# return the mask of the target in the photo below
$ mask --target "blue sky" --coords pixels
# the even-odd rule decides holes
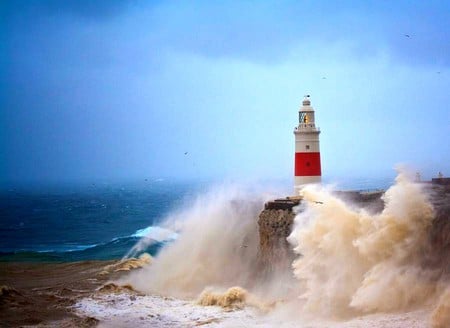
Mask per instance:
[[[394,174],[393,166],[404,162],[428,178],[440,171],[450,176],[450,3],[446,1],[89,1],[5,1],[1,3],[0,108],[1,181],[10,183],[139,179],[153,177],[236,179],[290,178],[293,173],[294,129],[302,96],[310,93],[321,135],[322,168],[327,180],[343,176],[382,177]]]

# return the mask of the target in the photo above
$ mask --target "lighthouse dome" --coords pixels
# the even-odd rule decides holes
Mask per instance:
[[[314,110],[311,106],[310,96],[306,94],[302,102],[302,105],[299,110],[301,112],[314,112]]]

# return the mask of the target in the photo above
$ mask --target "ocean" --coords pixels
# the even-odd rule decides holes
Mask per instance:
[[[49,262],[120,259],[143,237],[163,234],[168,232],[160,230],[159,224],[170,213],[183,207],[188,207],[195,197],[212,188],[213,183],[204,181],[184,182],[159,179],[149,179],[137,183],[119,184],[96,183],[58,187],[12,188],[0,191],[0,261],[38,261]],[[356,189],[360,190],[386,188],[391,181],[387,178],[379,179],[342,179],[345,183],[338,185],[344,189]],[[145,252],[154,255],[166,244],[171,242],[172,237],[165,240],[155,237],[154,242],[134,255]],[[289,182],[284,182],[286,192],[280,196],[289,194]],[[265,187],[259,185],[254,187],[262,193],[266,192]],[[277,181],[277,186],[284,184]]]
[[[174,182],[161,180],[130,184],[93,184],[81,186],[29,188],[3,190],[0,194],[0,261],[73,261],[121,259],[139,239],[147,235],[157,234],[161,232],[158,226],[159,222],[169,213],[187,202],[204,188],[204,183]],[[156,241],[143,251],[155,255],[166,241]]]

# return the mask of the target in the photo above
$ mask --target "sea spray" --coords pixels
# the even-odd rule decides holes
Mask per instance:
[[[200,300],[202,305],[226,305],[225,298],[237,303],[238,308],[250,304],[249,298],[256,298],[270,314],[271,319],[277,320],[285,313],[291,321],[291,309],[296,306],[295,317],[303,322],[313,314],[313,318],[336,317],[359,317],[363,314],[372,313],[367,320],[378,320],[379,316],[386,312],[421,309],[429,314],[432,306],[436,306],[433,322],[446,322],[447,299],[443,296],[440,303],[436,305],[441,293],[447,286],[435,272],[424,264],[429,252],[429,232],[434,216],[433,208],[420,184],[412,183],[405,173],[399,173],[394,185],[387,190],[383,198],[385,205],[383,210],[375,214],[340,199],[327,187],[309,186],[303,189],[303,200],[296,213],[293,231],[288,239],[299,255],[293,264],[293,272],[278,272],[270,279],[259,279],[261,268],[258,264],[258,230],[257,221],[264,202],[270,197],[263,197],[234,188],[220,188],[198,197],[192,204],[168,217],[160,226],[177,233],[178,237],[164,247],[151,264],[130,274],[122,280],[121,284],[129,283],[138,290],[146,293]],[[293,273],[296,279],[285,279]]]
[[[308,186],[301,191],[306,202],[304,210],[295,217],[295,227],[289,239],[295,247],[294,251],[301,256],[293,263],[294,273],[302,285],[305,310],[333,315],[346,315],[357,312],[393,311],[405,308],[416,303],[423,303],[435,294],[435,283],[430,283],[428,271],[420,268],[421,252],[427,245],[427,235],[433,219],[433,209],[420,185],[412,182],[405,173],[400,172],[394,185],[386,191],[384,197],[385,207],[381,213],[373,215],[351,206],[336,198],[329,190],[316,186]]]
[[[268,298],[263,295],[259,296],[239,286],[235,286],[227,289],[221,288],[216,288],[208,287],[203,290],[199,296],[197,302],[199,305],[206,306],[219,306],[228,311],[238,310],[248,306],[259,311],[259,313],[267,313],[274,309],[277,303],[278,302],[272,300],[268,301]]]
[[[223,187],[215,189],[204,195],[199,196],[191,205],[168,217],[162,225],[166,228],[179,233],[178,238],[161,250],[152,265],[130,275],[127,279],[139,290],[167,295],[183,297],[195,297],[203,291],[205,287],[212,286],[228,288],[237,285],[247,287],[254,282],[257,274],[258,248],[258,234],[257,219],[265,201],[272,196],[268,195],[263,196],[245,191],[237,187]]]
[[[450,327],[450,285],[442,294],[437,305],[432,314],[431,319],[431,324],[432,328],[446,328]]]
[[[125,258],[118,262],[105,266],[101,272],[99,272],[99,275],[107,275],[113,272],[130,271],[136,269],[138,269],[151,264],[153,260],[153,258],[150,254],[146,253],[142,253],[138,258]]]
[[[216,305],[222,307],[227,310],[239,309],[244,307],[246,303],[248,296],[248,292],[244,289],[240,287],[232,287],[222,293],[213,291],[214,290],[208,289],[204,290],[200,295],[198,302],[198,304],[205,306],[212,306]]]

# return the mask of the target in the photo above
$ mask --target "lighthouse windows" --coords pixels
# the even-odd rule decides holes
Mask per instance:
[[[307,145],[305,146],[306,150],[309,150],[311,148],[309,147],[311,146]]]
[[[300,115],[300,123],[308,123],[308,118],[306,113],[305,112],[301,112],[299,113]]]

